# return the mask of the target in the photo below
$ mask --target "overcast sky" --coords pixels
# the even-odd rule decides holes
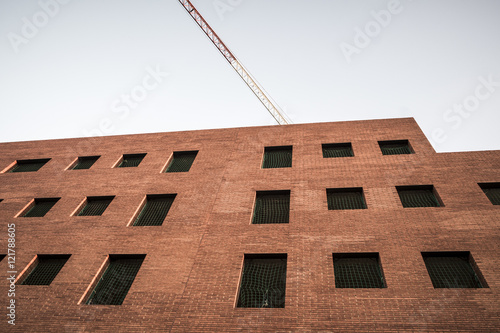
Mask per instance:
[[[304,123],[404,117],[415,118],[438,152],[500,149],[500,1],[496,0],[220,0],[191,0],[196,7],[235,55],[295,123]],[[194,22],[177,0],[0,0],[0,142],[204,129],[275,124],[273,118]]]

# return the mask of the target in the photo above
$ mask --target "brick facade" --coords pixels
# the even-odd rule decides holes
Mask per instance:
[[[7,225],[14,223],[16,230],[16,271],[20,274],[38,254],[71,254],[70,258],[49,286],[16,285],[16,326],[7,325],[7,317],[2,315],[0,330],[49,332],[118,331],[226,332],[230,331],[333,332],[389,331],[398,332],[493,332],[500,328],[500,255],[499,206],[491,204],[477,183],[500,182],[500,151],[436,153],[413,119],[396,119],[242,128],[10,143],[0,143],[0,216],[3,234],[0,238],[0,254],[7,254]],[[236,308],[244,254],[279,253],[287,254],[286,301],[284,308]],[[109,254],[147,254],[123,305],[91,305],[79,304]],[[489,288],[473,288],[434,289],[420,252],[469,251]],[[387,288],[355,289],[335,287],[332,253],[355,253],[378,252]],[[251,224],[256,191],[290,190],[289,224]],[[176,197],[162,226],[132,227],[132,220],[147,195],[175,193]],[[403,208],[395,186],[433,185],[444,207]],[[326,188],[361,188],[368,209],[346,210],[328,210]],[[292,167],[261,169],[264,146],[293,146]],[[73,216],[86,197],[115,196],[102,216]],[[199,151],[189,172],[163,173],[170,158],[176,151]],[[44,217],[15,217],[35,198],[61,198]],[[408,140],[415,153],[407,155],[382,155],[378,140]],[[323,158],[321,144],[351,142],[355,157]],[[51,158],[38,172],[6,173],[16,160]],[[2,313],[8,313],[8,261],[5,257],[0,263]],[[114,168],[123,154],[147,154],[137,168]],[[89,170],[66,170],[78,156],[101,156]]]

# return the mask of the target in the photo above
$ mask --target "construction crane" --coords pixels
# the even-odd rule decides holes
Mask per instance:
[[[276,104],[272,102],[272,101],[244,67],[227,47],[201,15],[189,0],[178,0],[204,32],[239,75],[247,85],[259,99],[269,112],[280,125],[286,125],[292,122],[285,118],[284,112],[280,110]]]

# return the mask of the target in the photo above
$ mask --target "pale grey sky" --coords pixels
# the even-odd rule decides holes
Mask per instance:
[[[455,151],[500,149],[500,38],[500,0],[489,0],[192,0],[194,4],[230,49],[295,123],[302,123],[404,117],[414,117],[438,151]],[[1,103],[0,142],[79,137],[91,135],[111,135],[275,124],[267,111],[176,0],[0,0],[0,83]]]

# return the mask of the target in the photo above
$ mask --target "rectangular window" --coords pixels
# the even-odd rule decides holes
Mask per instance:
[[[290,190],[284,191],[260,191],[256,192],[256,197],[253,220],[252,223],[257,224],[289,223],[290,197]]]
[[[33,203],[26,211],[26,213],[24,213],[23,217],[41,217],[45,216],[52,207],[57,203],[60,198],[36,198]]]
[[[384,288],[386,287],[378,253],[339,253],[333,255],[335,282],[335,288]]]
[[[479,185],[485,194],[493,205],[500,205],[500,183],[481,183],[477,185]]]
[[[85,157],[78,157],[78,159],[76,163],[71,169],[71,170],[75,170],[90,169],[93,164],[101,157],[99,156],[87,156]]]
[[[237,307],[254,308],[285,308],[285,302],[286,283],[287,261],[287,254],[245,254],[243,267],[243,271],[240,286]]]
[[[366,205],[364,196],[362,188],[340,188],[336,189],[327,189],[327,195],[328,209],[331,210],[362,209],[366,209]]]
[[[114,198],[114,196],[107,196],[105,197],[87,197],[86,201],[83,207],[77,215],[80,216],[98,216],[102,215],[111,202]]]
[[[292,167],[292,146],[281,146],[277,147],[265,147],[262,168],[279,168]]]
[[[71,255],[37,255],[36,259],[32,266],[33,267],[30,273],[26,277],[21,284],[24,285],[50,285],[59,272],[63,267]]]
[[[476,266],[469,251],[465,252],[422,252],[423,258],[434,288],[480,288],[487,287],[485,282]],[[473,266],[474,266],[477,270],[476,272]]]
[[[11,168],[9,172],[13,173],[20,172],[33,172],[37,171],[47,163],[50,159],[51,158],[47,159],[41,159],[21,160],[17,160],[15,165]]]
[[[144,206],[139,215],[134,222],[133,226],[161,226],[170,209],[171,206],[177,194],[168,194],[166,195],[148,195]]]
[[[109,255],[109,264],[85,304],[104,305],[121,305],[123,302],[145,258],[145,255]]]
[[[392,141],[378,141],[381,150],[384,156],[385,155],[394,155],[409,154],[413,154],[413,152],[411,148],[408,140],[394,140]]]
[[[323,157],[325,158],[346,157],[353,157],[354,155],[351,143],[337,143],[333,144],[322,144]]]
[[[417,207],[438,207],[442,206],[438,199],[437,194],[435,190],[433,185],[420,185],[418,186],[396,186],[402,205],[406,208]]]
[[[143,154],[124,154],[121,162],[118,166],[119,168],[132,167],[138,167],[141,162],[146,155],[145,153]]]
[[[182,152],[174,152],[172,159],[169,164],[165,172],[169,173],[172,172],[188,172],[190,169],[197,155],[198,151],[184,151]]]

